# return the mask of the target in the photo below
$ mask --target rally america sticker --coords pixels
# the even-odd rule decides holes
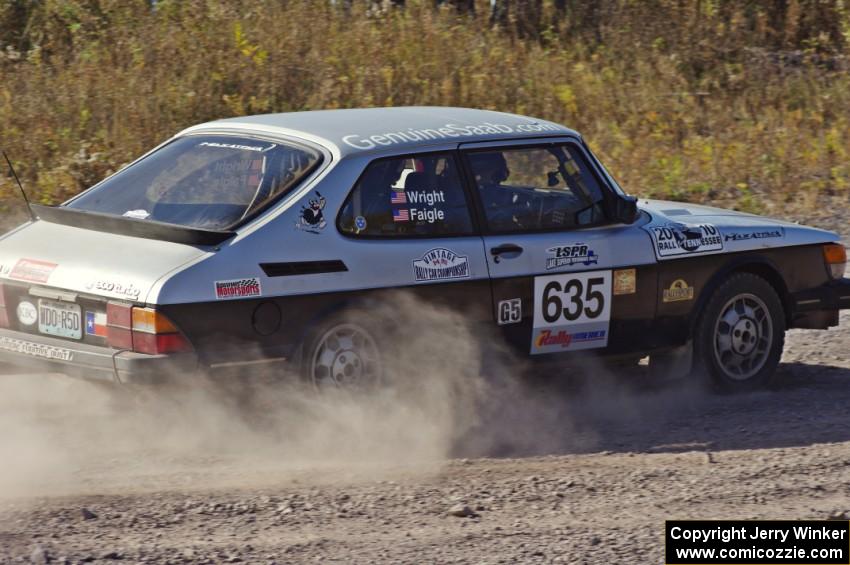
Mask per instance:
[[[413,261],[415,281],[428,281],[469,278],[470,274],[467,256],[461,256],[452,251],[445,248],[436,248],[426,252],[422,258]]]
[[[215,287],[216,299],[226,299],[252,297],[256,297],[261,296],[261,285],[258,278],[241,279],[224,281],[215,281]]]
[[[669,223],[661,226],[650,226],[645,228],[652,237],[656,256],[660,259],[667,257],[686,255],[692,255],[723,250],[723,240],[722,235],[717,227],[711,224],[700,224],[688,225],[681,223]]]

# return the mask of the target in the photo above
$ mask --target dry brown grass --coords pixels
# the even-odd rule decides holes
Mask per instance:
[[[459,16],[449,9],[434,10],[429,2],[408,2],[408,8],[370,16],[357,2],[349,15],[327,2],[247,0],[239,3],[210,0],[160,0],[155,11],[144,0],[5,0],[0,6],[0,143],[10,153],[35,200],[54,204],[84,188],[183,127],[207,120],[243,114],[326,108],[425,104],[466,106],[524,113],[564,123],[581,131],[626,188],[636,194],[697,201],[720,200],[744,209],[759,210],[765,202],[815,202],[820,194],[847,194],[850,172],[847,161],[850,94],[844,35],[850,21],[840,1],[790,0],[781,20],[766,2],[743,0],[604,0],[593,21],[559,16],[548,1],[532,32],[516,23],[494,28],[481,1],[475,17]],[[2,178],[0,203],[12,197],[10,180]]]

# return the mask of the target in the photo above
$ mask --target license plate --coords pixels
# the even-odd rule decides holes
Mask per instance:
[[[43,334],[78,340],[82,338],[82,324],[81,307],[75,304],[41,299],[38,303],[39,317],[38,316],[39,331]]]

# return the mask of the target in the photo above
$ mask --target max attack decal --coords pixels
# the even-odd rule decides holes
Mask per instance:
[[[688,225],[680,223],[669,223],[663,226],[652,226],[644,228],[649,232],[652,237],[656,254],[659,259],[666,257],[702,253],[723,250],[723,240],[720,232],[716,226],[709,224]]]
[[[215,287],[216,299],[242,298],[247,297],[254,297],[261,296],[261,285],[259,279],[255,278],[242,279],[223,281],[215,281]]]
[[[295,225],[296,229],[300,229],[308,232],[317,234],[326,227],[327,223],[324,218],[323,211],[326,205],[326,199],[320,193],[316,192],[316,199],[309,200],[308,204],[302,206],[299,219]]]
[[[54,263],[28,259],[20,259],[11,270],[9,277],[15,279],[29,282],[40,283],[46,283],[54,270],[58,265]]]
[[[422,258],[413,261],[414,274],[416,281],[427,281],[466,278],[470,277],[468,261],[468,257],[459,255],[445,248],[436,248],[427,252]]]
[[[580,264],[585,266],[598,263],[599,256],[584,243],[577,243],[568,245],[552,247],[546,250],[546,253],[553,256],[546,259],[546,270],[550,270],[562,267]]]
[[[753,232],[741,233],[731,233],[725,235],[725,241],[741,241],[757,239],[780,238],[784,237],[784,229],[781,228],[777,229],[773,229]]]
[[[667,303],[681,301],[688,301],[694,299],[694,288],[689,286],[685,280],[681,279],[677,279],[671,284],[669,288],[663,290],[663,302]]]

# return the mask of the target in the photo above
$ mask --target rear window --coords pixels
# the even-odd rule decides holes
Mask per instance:
[[[275,198],[289,191],[314,169],[320,159],[319,154],[311,149],[293,144],[227,136],[191,136],[178,139],[96,186],[68,204],[70,208],[205,229],[222,229],[236,224],[250,216]]]

